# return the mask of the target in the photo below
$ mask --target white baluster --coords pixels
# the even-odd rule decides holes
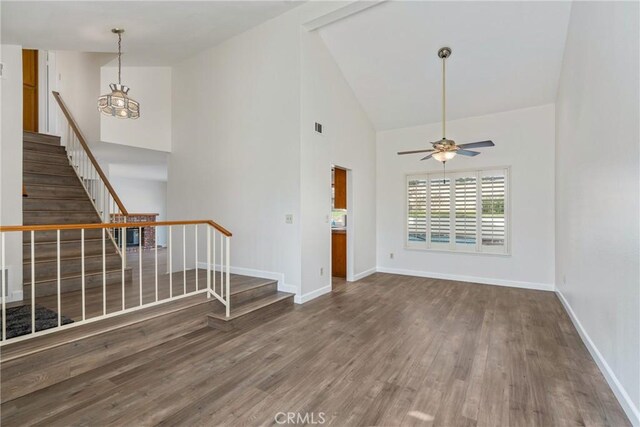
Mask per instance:
[[[230,239],[227,235],[225,238],[226,242],[226,293],[226,317],[230,317],[230,307],[231,303],[230,292]]]
[[[198,224],[195,224],[194,227],[195,250],[195,281],[196,291],[200,290],[199,289],[198,282]]]
[[[207,236],[207,298],[210,298],[211,284],[211,232],[210,228],[207,224],[205,227],[206,228]]]
[[[213,281],[212,285],[213,293],[217,295],[216,286],[216,233],[215,229],[211,230],[213,242],[212,248],[212,273]]]
[[[155,270],[154,268],[155,274],[155,300],[157,303],[158,299],[158,248],[157,239],[158,227],[154,227],[156,228],[156,242],[154,250],[155,254]]]
[[[35,257],[34,232],[32,229],[31,234],[31,294],[31,304],[32,308],[31,312],[32,316],[31,320],[32,324],[32,333],[36,332],[35,304]]]
[[[138,238],[139,242],[139,246],[138,250],[139,254],[139,304],[142,305],[142,251],[142,228],[140,225],[139,229],[139,233]]]
[[[125,262],[126,256],[126,228],[121,227],[120,231],[121,253],[121,269],[122,291],[122,310],[125,310],[125,270],[126,260]]]
[[[57,314],[58,326],[61,326],[61,265],[60,242],[60,229],[57,230]]]
[[[173,294],[172,281],[172,226],[168,226],[169,234],[169,240],[168,244],[169,248],[169,298],[171,299]]]
[[[182,225],[182,238],[183,258],[183,295],[186,294],[186,225]]]
[[[106,229],[102,227],[102,258],[103,280],[103,315],[106,315],[106,238],[105,240]]]
[[[6,254],[5,245],[5,232],[0,233],[1,247],[2,252],[0,273],[1,277],[2,295],[2,338],[3,342],[6,341],[6,331],[7,327],[6,318],[6,301],[8,297],[8,285],[6,282],[5,274],[6,262],[5,252]]]
[[[85,320],[86,313],[85,310],[85,297],[86,299],[85,292],[86,281],[85,274],[85,231],[84,227],[81,231],[81,288],[82,310],[82,320]]]

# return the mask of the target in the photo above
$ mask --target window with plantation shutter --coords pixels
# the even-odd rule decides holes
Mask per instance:
[[[481,226],[481,243],[484,247],[501,249],[505,246],[506,232],[505,203],[505,175],[503,171],[486,171],[481,174],[481,203],[482,207]]]
[[[476,176],[463,176],[455,179],[455,243],[458,245],[466,245],[472,247],[476,245],[477,225],[477,180]]]
[[[429,223],[430,227],[430,241],[434,244],[446,244],[450,242],[451,220],[450,216],[451,198],[450,180],[441,178],[431,178],[430,183]]]
[[[427,183],[426,179],[412,179],[408,181],[407,191],[408,216],[407,220],[408,240],[412,242],[426,242],[427,216],[426,208],[428,206],[426,201]]]
[[[509,168],[448,172],[444,178],[441,172],[431,174],[411,175],[407,176],[407,225],[406,244],[410,248],[481,253],[509,254],[508,219],[508,184]]]

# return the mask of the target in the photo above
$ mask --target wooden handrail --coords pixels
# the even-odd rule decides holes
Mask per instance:
[[[169,221],[147,222],[103,223],[75,224],[32,225],[14,226],[0,226],[0,232],[29,231],[44,231],[65,230],[88,229],[104,229],[138,227],[160,226],[189,225],[206,224],[214,228],[227,237],[231,237],[232,233],[212,220],[188,220],[186,221]]]
[[[97,172],[123,215],[128,215],[128,212],[104,173],[96,159],[93,155],[88,145],[77,124],[73,118],[61,97],[60,93],[56,91],[51,91],[61,109],[69,124],[73,130],[78,140],[82,146]]]

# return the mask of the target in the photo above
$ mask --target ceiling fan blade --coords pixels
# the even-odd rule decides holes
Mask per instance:
[[[432,153],[422,158],[421,160],[426,160],[432,158],[433,154],[434,154],[436,153]]]
[[[417,150],[400,152],[396,153],[399,155],[412,154],[418,153],[422,153],[434,151],[433,149],[425,149],[421,150]]]
[[[456,151],[457,154],[465,156],[475,156],[479,154],[480,154],[480,152],[468,150],[460,149]]]
[[[471,143],[459,144],[458,147],[465,148],[473,148],[488,147],[495,146],[495,145],[490,139],[486,141],[475,142]]]

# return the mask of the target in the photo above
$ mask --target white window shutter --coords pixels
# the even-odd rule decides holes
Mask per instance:
[[[481,226],[481,243],[483,252],[505,252],[507,242],[506,203],[506,174],[504,170],[496,170],[494,171],[483,171],[481,174],[481,203],[482,207]]]
[[[410,178],[407,181],[407,240],[408,244],[426,243],[427,223],[427,182],[426,178]]]

